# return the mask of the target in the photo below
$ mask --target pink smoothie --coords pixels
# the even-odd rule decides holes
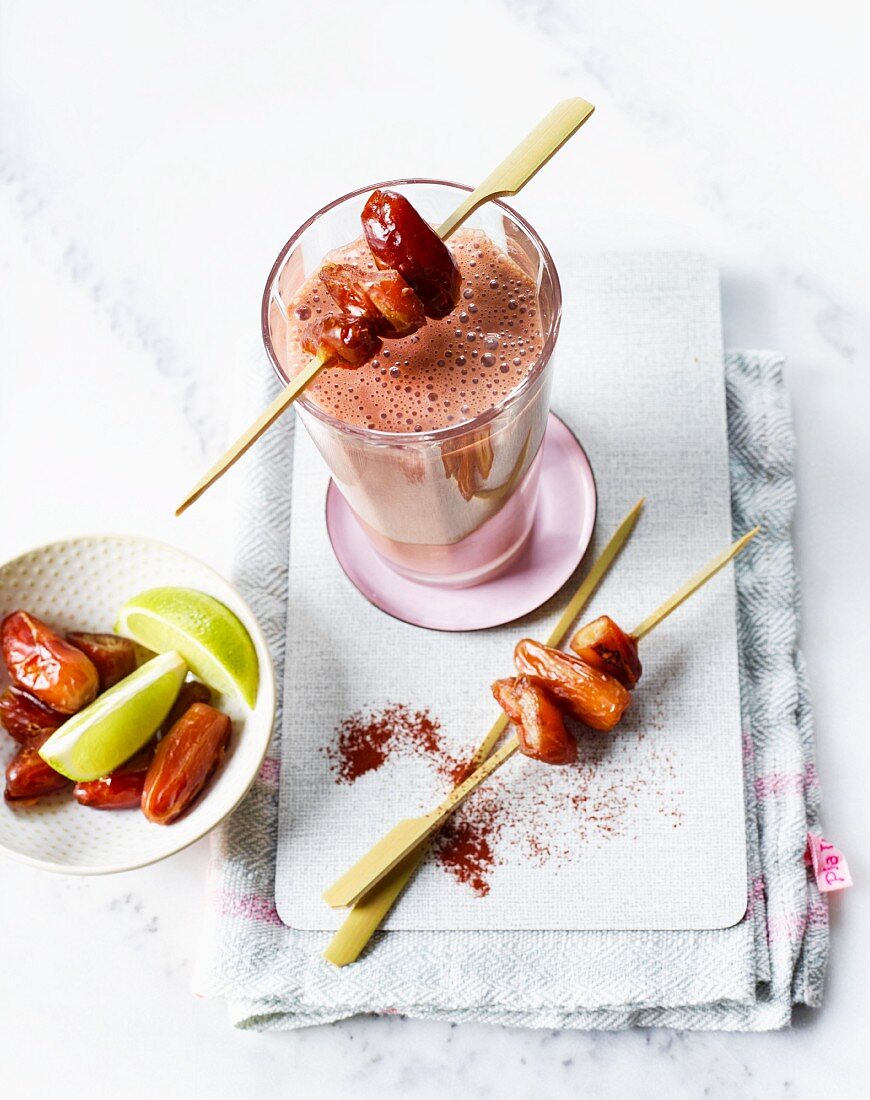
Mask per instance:
[[[356,370],[329,367],[318,376],[297,409],[339,488],[374,545],[395,570],[428,584],[469,585],[499,573],[520,553],[533,523],[543,437],[547,419],[551,371],[542,371],[526,386],[542,355],[549,297],[513,256],[538,271],[519,231],[509,237],[510,255],[479,229],[462,228],[447,242],[460,268],[462,289],[456,309],[444,319],[428,322],[407,339],[385,340],[378,357]],[[294,256],[280,277],[288,287],[279,310],[273,299],[271,318],[273,339],[280,334],[281,365],[288,378],[311,361],[300,343],[303,331],[318,317],[339,311],[314,272],[302,275],[303,258]],[[375,268],[363,238],[333,250],[325,259]],[[310,413],[314,404],[341,423],[372,432],[362,437]],[[505,405],[503,400],[522,385],[522,395]],[[443,429],[445,437],[422,434]],[[477,418],[492,411],[483,424]]]
[[[542,352],[543,334],[534,282],[480,230],[459,229],[448,242],[462,275],[462,289],[456,309],[438,322],[430,320],[416,333],[403,339],[385,341],[380,355],[358,370],[330,369],[322,373],[306,393],[327,412],[346,423],[381,431],[412,433],[456,426],[496,406],[518,386]],[[315,274],[302,285],[287,308],[288,327],[285,362],[293,375],[310,360],[301,345],[301,332],[315,317],[338,311]],[[370,253],[362,238],[331,253],[327,259],[375,269]]]

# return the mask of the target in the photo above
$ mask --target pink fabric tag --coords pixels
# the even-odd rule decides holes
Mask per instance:
[[[807,846],[804,857],[806,865],[812,868],[820,892],[830,892],[844,889],[853,885],[847,862],[842,852],[819,835],[807,833]]]

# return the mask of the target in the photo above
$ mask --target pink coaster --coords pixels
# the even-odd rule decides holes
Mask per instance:
[[[565,424],[551,412],[544,440],[540,484],[533,530],[523,550],[506,572],[491,580],[466,588],[431,587],[400,576],[378,555],[334,481],[329,483],[326,504],[327,529],[337,559],[352,583],[374,606],[409,624],[446,631],[478,630],[501,625],[532,612],[553,596],[571,575],[587,549],[595,525],[597,496],[593,472],[584,450]]]

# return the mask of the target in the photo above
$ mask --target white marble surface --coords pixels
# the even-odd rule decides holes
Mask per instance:
[[[799,440],[800,504],[796,535],[805,596],[803,642],[813,673],[826,830],[849,853],[858,887],[834,902],[832,960],[825,1008],[798,1014],[789,1033],[762,1035],[540,1033],[369,1019],[295,1034],[256,1037],[229,1030],[220,1004],[196,1001],[187,991],[202,901],[205,844],[144,872],[89,882],[55,878],[6,862],[0,865],[0,1073],[7,1095],[92,1097],[117,1084],[129,1096],[487,1096],[857,1096],[870,1075],[864,1017],[868,963],[866,778],[870,761],[862,686],[870,645],[866,631],[870,392],[868,384],[870,120],[862,5],[781,3],[614,0],[439,0],[438,4],[379,3],[92,2],[6,0],[0,13],[0,462],[0,559],[53,537],[103,530],[142,532],[169,539],[224,567],[222,487],[179,522],[171,505],[227,440],[224,384],[238,346],[257,332],[260,289],[274,254],[292,229],[325,199],[366,181],[412,173],[475,181],[554,100],[578,92],[598,104],[599,115],[517,201],[558,255],[579,249],[688,248],[707,252],[722,267],[727,340],[733,346],[770,346],[785,350]]]

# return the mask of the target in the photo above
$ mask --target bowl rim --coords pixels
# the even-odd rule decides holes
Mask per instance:
[[[87,533],[44,543],[21,552],[0,564],[0,575],[10,566],[30,556],[47,551],[55,547],[67,547],[76,543],[100,541],[137,542],[182,555],[233,591],[247,620],[242,623],[251,635],[257,649],[267,660],[260,662],[258,694],[254,708],[249,708],[252,715],[264,701],[270,714],[268,720],[268,736],[264,736],[262,748],[253,764],[250,775],[231,804],[216,820],[207,824],[193,835],[161,853],[145,859],[117,864],[72,866],[38,858],[12,849],[0,838],[0,853],[14,861],[54,873],[83,877],[121,873],[153,865],[184,850],[205,837],[235,811],[248,793],[256,780],[272,739],[277,703],[275,673],[269,645],[253,611],[236,586],[212,566],[187,550],[160,539],[136,534],[106,533]],[[268,691],[268,698],[261,693]]]

